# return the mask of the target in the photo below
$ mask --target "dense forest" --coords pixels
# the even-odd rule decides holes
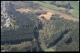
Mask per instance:
[[[50,20],[48,20],[45,18],[44,17],[41,17],[42,20],[41,20],[38,18],[39,15],[41,15],[41,14],[46,14],[47,12],[46,11],[42,11],[42,12],[36,12],[35,14],[34,12],[27,12],[27,13],[24,13],[25,12],[21,13],[15,10],[15,8],[22,8],[20,6],[18,7],[16,5],[14,5],[11,2],[10,5],[6,6],[7,7],[7,10],[6,11],[8,13],[8,15],[10,15],[10,17],[12,21],[11,21],[13,24],[10,24],[8,28],[7,27],[3,26],[3,28],[1,29],[1,45],[5,45],[1,47],[1,50],[5,49],[5,50],[8,50],[9,52],[35,52],[36,51],[36,52],[42,52],[43,51],[44,52],[47,49],[51,48],[52,50],[54,50],[54,51],[79,51],[79,21],[73,21],[73,20],[64,19],[64,17],[60,17],[60,15],[59,14],[55,14],[51,16]],[[39,5],[39,4],[35,4],[32,1],[31,4],[29,2],[27,4],[24,5],[27,5],[25,8],[28,7],[30,8],[30,6],[32,6],[31,4],[34,4],[33,7],[31,7],[32,9],[34,8],[35,10],[36,8],[42,5]],[[55,4],[55,5],[58,5],[53,2],[51,4]],[[37,7],[34,7],[36,5]],[[63,5],[63,7],[66,5]],[[70,8],[73,8],[69,6]],[[24,3],[26,3],[26,1]],[[27,4],[29,4],[28,6]],[[13,22],[14,20],[15,22]],[[68,4],[67,4],[68,5]],[[62,5],[61,5],[62,6]],[[9,8],[10,7],[10,8]],[[44,23],[43,23],[44,22]]]

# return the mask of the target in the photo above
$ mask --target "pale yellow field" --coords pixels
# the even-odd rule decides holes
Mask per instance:
[[[22,13],[25,12],[26,13],[30,11],[30,10],[26,8],[27,9],[23,8],[19,8],[21,9],[16,9],[16,11],[18,11]]]
[[[50,19],[53,13],[51,12],[47,12],[47,14],[42,14],[38,17],[44,16],[44,19],[45,17],[48,21]]]
[[[35,12],[46,11],[47,11],[47,14],[42,14],[39,16],[37,17],[40,18],[41,16],[45,16],[43,17],[46,18],[48,20],[51,18],[52,14],[60,14],[60,17],[64,17],[64,19],[72,20],[75,21],[79,21],[79,19],[66,14],[53,10],[47,9],[43,7],[42,6],[42,10],[34,10]],[[16,11],[18,11],[22,13],[25,12],[26,13],[32,10],[25,8],[27,9],[23,8],[19,8],[21,9],[16,9]]]

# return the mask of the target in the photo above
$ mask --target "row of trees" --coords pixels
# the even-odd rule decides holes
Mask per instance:
[[[27,52],[37,52],[42,51],[40,47],[39,46],[38,42],[35,38],[31,41],[27,41],[21,42],[22,43],[15,45],[17,44],[13,45],[9,44],[5,44],[4,47],[1,48],[9,51],[7,52],[24,52],[22,51]]]
[[[19,1],[15,2],[11,2],[14,3],[14,6],[13,6],[15,9],[24,8],[34,9],[34,10],[40,7],[41,5],[38,4],[31,1]],[[18,4],[15,4],[19,2],[22,2]]]
[[[69,9],[73,9],[73,6],[72,8],[69,2],[66,3],[66,1],[63,2],[66,4],[62,4],[61,5],[62,1],[58,1],[61,3],[57,3],[57,1],[53,1],[49,4],[56,5],[58,7],[63,7]]]

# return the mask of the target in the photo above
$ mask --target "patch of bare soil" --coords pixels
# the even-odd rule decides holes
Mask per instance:
[[[25,12],[26,13],[30,11],[30,10],[26,8],[27,9],[23,8],[19,8],[21,9],[16,9],[16,11],[18,11],[22,13]]]
[[[64,17],[64,19],[72,20],[75,21],[79,21],[79,19],[71,16],[64,13],[59,12],[54,10],[47,9],[43,7],[42,7],[44,11],[45,11],[49,12],[45,15],[41,15],[39,16],[43,16],[48,20],[49,20],[51,16],[51,14],[60,14],[60,18],[63,17]],[[49,13],[50,12],[52,13]]]
[[[44,19],[45,17],[48,21],[50,19],[53,13],[51,12],[47,12],[47,14],[42,14],[38,17],[44,16]]]
[[[72,20],[75,21],[79,21],[79,19],[71,16],[64,13],[63,13],[53,10],[42,7],[38,7],[42,9],[38,9],[32,10],[35,12],[33,13],[43,11],[47,11],[47,14],[42,14],[39,16],[37,17],[40,18],[41,16],[45,16],[43,17],[46,18],[48,20],[51,18],[52,14],[60,14],[60,18],[63,17],[64,17],[64,19]],[[33,11],[27,8],[26,9],[24,8],[19,8],[21,9],[16,9],[16,11],[18,11],[22,13],[25,12],[26,13],[30,11]]]

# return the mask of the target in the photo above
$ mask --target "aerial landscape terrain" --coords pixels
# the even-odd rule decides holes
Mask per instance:
[[[79,51],[79,1],[1,1],[1,52],[52,52],[69,51]]]

